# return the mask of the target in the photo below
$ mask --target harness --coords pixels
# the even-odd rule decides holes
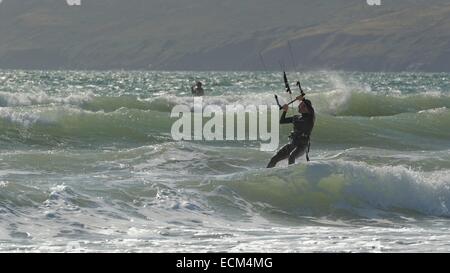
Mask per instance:
[[[309,156],[310,148],[311,144],[309,138],[308,141],[308,147],[306,153],[306,157],[308,163],[310,160]]]
[[[291,139],[291,143],[297,144],[302,143],[300,144],[305,144],[307,148],[306,149],[306,159],[309,163],[310,160],[309,155],[311,143],[310,140],[310,135],[305,133],[296,134],[296,132],[294,131],[290,134],[289,138]]]

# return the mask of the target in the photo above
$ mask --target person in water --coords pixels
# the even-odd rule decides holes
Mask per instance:
[[[192,86],[191,89],[193,95],[196,96],[204,96],[204,91],[202,87],[202,83],[199,81],[197,81],[196,85]]]
[[[297,100],[301,101],[297,110],[303,115],[295,115],[291,117],[285,117],[288,110],[288,106],[286,103],[283,107],[283,112],[280,119],[280,124],[286,124],[293,123],[294,130],[290,136],[291,141],[277,152],[276,156],[273,156],[268,165],[267,168],[274,168],[278,162],[287,158],[289,165],[294,164],[296,159],[300,156],[306,153],[307,160],[309,161],[309,155],[308,157],[310,142],[310,135],[313,129],[315,121],[315,112],[310,100],[305,99],[303,96],[298,96]]]

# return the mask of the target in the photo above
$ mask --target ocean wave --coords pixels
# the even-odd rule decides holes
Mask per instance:
[[[108,200],[108,204],[121,204],[125,207],[146,204],[153,208],[170,213],[182,210],[205,212],[223,212],[230,217],[251,217],[259,215],[284,215],[290,217],[318,217],[327,216],[349,218],[387,218],[403,216],[431,216],[450,217],[450,171],[446,169],[434,170],[425,172],[402,165],[376,164],[339,159],[314,160],[307,164],[299,164],[285,168],[263,169],[260,160],[268,160],[269,156],[261,152],[248,155],[244,149],[239,149],[238,153],[225,148],[207,149],[201,145],[167,143],[120,151],[93,152],[89,154],[72,153],[65,151],[51,153],[41,152],[12,153],[2,157],[12,164],[6,168],[13,168],[19,165],[26,169],[37,169],[46,173],[63,172],[70,177],[66,184],[60,184],[58,179],[49,182],[37,181],[28,182],[26,178],[34,173],[16,174],[7,170],[1,174],[0,204],[15,211],[19,207],[44,206],[52,207],[67,202],[71,206],[91,208],[99,206],[98,200]],[[88,185],[80,182],[85,180],[92,180]],[[231,167],[231,164],[241,165],[241,168]],[[245,160],[256,161],[254,166]],[[111,180],[112,171],[117,179]],[[20,177],[26,179],[19,183]]]
[[[214,195],[220,195],[228,193],[221,188],[228,188],[232,192],[231,197],[236,196],[240,205],[243,199],[249,208],[273,212],[282,212],[299,216],[323,216],[327,215],[344,216],[372,217],[378,214],[380,218],[398,214],[409,214],[439,216],[450,217],[450,174],[449,170],[427,173],[419,172],[400,166],[372,166],[366,163],[336,160],[314,162],[306,165],[298,165],[283,169],[252,171],[209,180],[199,185],[199,189]],[[233,202],[234,198],[229,197],[225,199]]]
[[[415,113],[432,109],[443,108],[450,108],[450,96],[441,93],[432,95],[428,94],[394,95],[379,94],[370,92],[344,91],[334,91],[332,92],[313,94],[310,97],[312,101],[318,103],[318,111],[338,116],[359,116],[368,117],[397,115],[403,113]]]
[[[361,89],[349,88],[342,86],[331,91],[325,90],[316,90],[306,95],[312,102],[318,112],[338,116],[361,116],[368,117],[397,115],[403,113],[415,113],[432,109],[445,108],[450,108],[450,96],[442,92],[433,92],[406,94],[395,94],[379,93]],[[46,106],[50,105],[71,106],[90,111],[112,112],[122,108],[142,110],[149,110],[170,113],[175,105],[183,105],[192,106],[194,97],[170,94],[145,97],[146,96],[129,95],[111,96],[99,95],[89,92],[61,95],[50,95],[44,92],[18,93],[0,92],[0,107]],[[235,94],[231,91],[220,95],[202,97],[203,105],[216,105],[224,109],[228,105],[253,105],[257,106],[262,105],[267,106],[276,104],[273,92],[263,90],[256,92],[243,93],[236,90]],[[291,100],[295,95],[289,96],[279,91],[280,104],[284,104]],[[298,103],[294,103],[295,109]]]
[[[22,106],[45,105],[52,104],[75,105],[79,105],[83,104],[92,99],[93,95],[91,92],[86,92],[82,94],[72,94],[65,96],[58,96],[50,95],[44,92],[20,93],[0,92],[0,107],[17,107]]]
[[[167,137],[163,136],[170,133],[170,118],[167,114],[163,114],[158,112],[121,109],[110,113],[102,112],[95,112],[65,106],[61,107],[53,107],[33,109],[0,108],[0,139],[4,141],[13,142],[19,142],[31,144],[41,144],[58,145],[66,141],[73,142],[82,141],[87,144],[92,141],[97,142],[103,142],[109,140],[113,140],[129,142],[146,142],[150,143],[167,141]]]
[[[46,140],[53,143],[59,139],[67,139],[89,141],[115,140],[126,141],[152,142],[159,138],[166,141],[170,138],[171,128],[177,118],[171,118],[169,113],[156,110],[148,110],[120,108],[110,112],[104,111],[93,111],[70,106],[43,106],[38,107],[6,107],[0,108],[0,140],[19,141],[31,141],[35,138],[42,142]],[[446,108],[438,108],[412,113],[404,113],[392,116],[365,117],[343,116],[335,116],[323,113],[318,113],[314,130],[312,136],[313,145],[318,145],[352,147],[376,147],[402,149],[438,149],[450,147],[450,110]],[[292,129],[291,125],[280,125],[281,146]],[[245,125],[247,137],[250,129],[247,114]],[[204,127],[209,118],[204,117],[201,122]],[[224,133],[228,130],[224,122]],[[270,115],[267,120],[271,120]],[[226,119],[230,118],[229,114]]]
[[[357,117],[322,115],[318,114],[316,125],[313,132],[312,139],[316,144],[337,145],[343,145],[347,147],[357,147],[361,146],[372,147],[380,147],[396,149],[447,149],[450,145],[448,141],[450,138],[450,110],[446,108],[441,108],[424,111],[417,113],[406,113],[390,116],[366,117]]]

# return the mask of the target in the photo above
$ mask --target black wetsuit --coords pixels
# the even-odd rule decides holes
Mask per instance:
[[[204,96],[204,91],[202,87],[193,87],[195,86],[191,87],[192,94],[195,96]]]
[[[267,167],[270,168],[274,167],[280,161],[288,158],[289,164],[293,164],[297,158],[305,153],[309,148],[310,135],[314,126],[314,118],[313,114],[303,113],[302,116],[296,115],[295,116],[286,118],[286,112],[283,112],[280,120],[280,124],[285,124],[292,123],[294,126],[294,131],[290,134],[291,142],[279,150],[276,155],[272,158]]]

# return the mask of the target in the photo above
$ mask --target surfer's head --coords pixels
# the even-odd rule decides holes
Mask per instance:
[[[312,106],[311,101],[304,99],[306,100],[301,101],[298,107],[298,111],[303,114],[304,113],[311,113],[311,109],[313,109]]]
[[[197,81],[196,85],[199,87],[203,86],[202,85],[202,82],[198,81]]]

